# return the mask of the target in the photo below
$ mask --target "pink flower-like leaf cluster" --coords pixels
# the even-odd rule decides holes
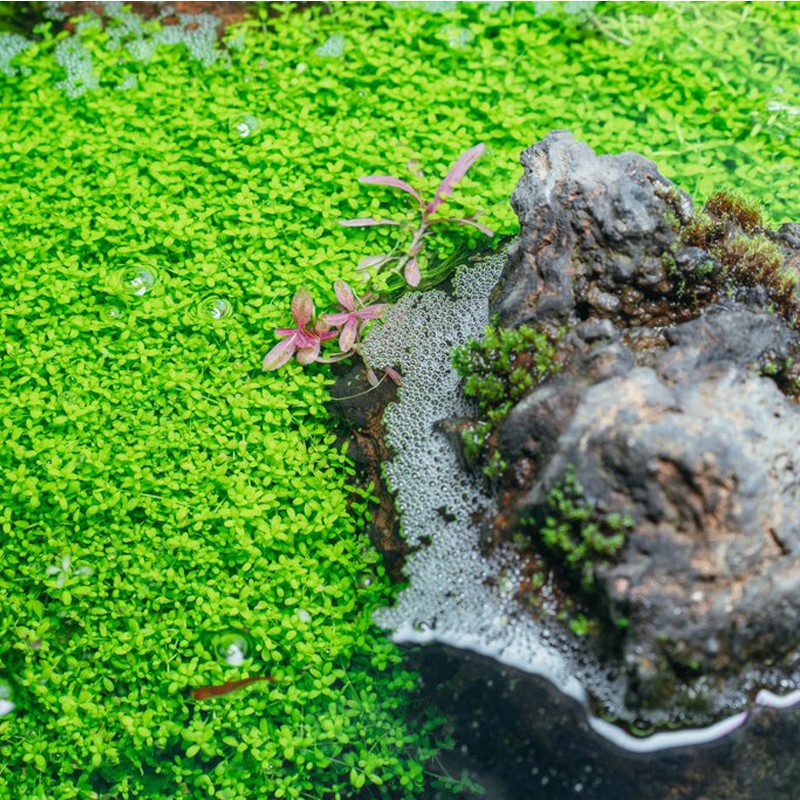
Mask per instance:
[[[382,304],[375,304],[364,306],[363,301],[359,301],[360,308],[357,307],[357,299],[351,287],[344,280],[337,280],[334,284],[334,291],[342,309],[340,313],[326,314],[321,318],[325,325],[340,329],[338,344],[342,354],[351,352],[366,322],[381,317],[386,306]]]
[[[382,316],[386,304],[375,303],[368,305],[364,302],[373,299],[368,295],[360,299],[345,281],[337,280],[334,284],[334,290],[341,310],[315,318],[314,303],[308,290],[304,287],[296,291],[291,304],[291,313],[295,326],[291,328],[275,328],[275,335],[284,338],[265,355],[262,368],[267,371],[276,370],[295,357],[298,362],[304,365],[314,362],[335,363],[359,352],[359,340],[367,323]],[[322,355],[323,342],[338,338],[339,352]],[[386,375],[399,384],[400,378],[394,370],[388,369]],[[374,373],[367,366],[367,376],[371,383],[377,383]]]
[[[321,320],[314,322],[314,305],[309,290],[302,288],[295,293],[291,303],[291,315],[295,324],[294,328],[275,328],[275,336],[286,337],[266,354],[262,365],[264,370],[275,370],[287,363],[294,355],[299,364],[309,364],[319,359],[322,342],[336,337],[337,333],[328,329]]]
[[[420,193],[405,181],[391,175],[372,175],[359,178],[360,183],[380,185],[400,189],[413,197],[419,206],[420,218],[414,231],[411,243],[405,253],[399,256],[391,254],[368,256],[360,262],[359,269],[367,269],[380,267],[394,262],[394,269],[403,273],[406,283],[414,288],[422,281],[418,257],[423,247],[425,237],[429,234],[432,225],[449,222],[471,226],[492,237],[495,233],[486,226],[476,221],[477,214],[470,218],[431,217],[452,193],[456,183],[462,179],[468,170],[485,150],[484,144],[479,143],[462,154],[452,166],[440,184],[430,202],[426,202]],[[346,227],[361,227],[385,225],[407,226],[407,223],[386,219],[364,218],[356,218],[339,222]]]

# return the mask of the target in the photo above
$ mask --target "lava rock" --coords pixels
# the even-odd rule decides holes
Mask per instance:
[[[797,356],[798,334],[767,307],[767,295],[756,285],[730,299],[717,293],[719,264],[704,249],[682,245],[681,226],[691,217],[692,201],[660,175],[653,164],[638,155],[598,156],[566,132],[555,132],[522,154],[525,173],[511,199],[523,229],[491,300],[504,325],[559,323],[570,330],[564,341],[567,366],[516,404],[498,431],[498,446],[517,484],[503,494],[501,515],[510,535],[520,520],[547,518],[549,495],[571,469],[590,505],[633,521],[622,552],[592,565],[591,594],[584,599],[619,640],[619,656],[628,673],[628,702],[631,707],[665,709],[688,701],[683,689],[700,675],[731,676],[759,660],[778,660],[800,645],[800,413],[773,378]],[[787,252],[796,246],[796,228],[784,226],[780,234]],[[701,289],[685,300],[686,285]]]
[[[492,299],[492,308],[504,326],[547,321],[570,322],[593,315],[620,318],[636,324],[670,322],[683,310],[668,302],[675,288],[670,278],[671,260],[680,249],[679,225],[692,217],[692,200],[661,175],[653,163],[634,153],[597,156],[587,145],[577,142],[568,131],[556,131],[522,153],[521,161],[526,170],[510,200],[520,221],[521,233]]]

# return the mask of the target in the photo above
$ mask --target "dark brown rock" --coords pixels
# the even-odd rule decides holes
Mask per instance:
[[[592,564],[591,591],[583,599],[618,640],[619,655],[628,673],[628,704],[664,711],[698,699],[689,689],[699,676],[716,676],[703,690],[713,692],[756,661],[788,659],[800,644],[800,457],[800,413],[774,379],[796,357],[798,337],[788,324],[768,308],[768,295],[758,283],[724,298],[719,290],[719,265],[705,249],[684,246],[680,228],[689,218],[692,202],[660,175],[653,164],[637,155],[599,156],[564,132],[556,132],[522,154],[525,173],[512,197],[523,230],[492,299],[505,325],[565,323],[570,331],[563,344],[567,367],[516,404],[498,431],[498,446],[516,478],[514,489],[503,492],[498,520],[514,535],[522,519],[545,520],[549,496],[572,468],[588,502],[605,513],[621,514],[634,522],[621,553]],[[797,229],[786,225],[776,235],[789,260],[796,248]],[[625,619],[630,626],[620,635],[613,620]]]

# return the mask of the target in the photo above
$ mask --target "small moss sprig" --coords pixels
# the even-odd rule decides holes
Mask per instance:
[[[778,244],[768,237],[760,207],[736,192],[720,191],[710,197],[702,210],[683,229],[681,237],[684,244],[699,247],[710,253],[722,266],[722,272],[717,280],[734,287],[747,287],[762,286],[779,314],[795,329],[800,328],[800,307],[797,297],[800,275],[786,267],[783,254]]]
[[[597,506],[586,498],[583,488],[576,476],[574,466],[570,464],[565,471],[563,483],[552,488],[547,499],[544,522],[538,529],[538,536],[547,550],[561,560],[569,574],[577,579],[583,589],[589,591],[595,587],[595,567],[598,562],[609,561],[621,551],[625,545],[627,532],[633,528],[633,520],[628,516],[600,511]]]
[[[454,351],[452,363],[456,371],[464,380],[464,393],[475,400],[478,408],[478,420],[463,433],[465,455],[473,462],[485,457],[488,462],[484,467],[484,473],[489,477],[498,477],[507,467],[498,450],[489,454],[491,437],[516,402],[550,375],[560,370],[562,365],[556,344],[561,335],[554,336],[531,326],[521,326],[515,329],[500,328],[496,323],[484,329],[484,339],[471,341]]]
[[[476,221],[478,214],[468,218],[460,218],[433,216],[452,193],[456,183],[462,179],[468,170],[485,150],[485,144],[479,143],[462,154],[452,166],[438,187],[432,200],[428,203],[420,193],[404,180],[390,175],[378,175],[364,176],[358,179],[360,183],[386,186],[400,189],[410,195],[417,201],[420,217],[415,221],[398,221],[389,219],[357,218],[340,221],[344,227],[362,227],[386,225],[407,227],[413,230],[411,244],[401,256],[390,253],[364,257],[359,265],[360,269],[380,268],[391,264],[394,271],[402,274],[409,287],[417,287],[421,280],[419,259],[426,237],[430,235],[433,226],[445,223],[453,223],[472,226],[491,237],[495,233],[486,226]]]

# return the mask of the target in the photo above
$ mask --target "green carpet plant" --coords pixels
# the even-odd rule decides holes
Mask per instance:
[[[140,20],[111,3],[105,20],[78,18],[74,35],[50,20],[31,33],[0,34],[0,426],[0,712],[0,800],[95,798],[430,798],[456,791],[435,758],[447,741],[439,720],[416,707],[417,679],[371,616],[392,602],[394,592],[364,532],[372,498],[344,453],[327,410],[331,367],[317,362],[262,372],[261,361],[301,286],[324,308],[335,308],[334,279],[350,285],[355,302],[330,313],[353,314],[366,287],[357,266],[365,254],[399,252],[396,225],[347,230],[337,222],[359,214],[382,220],[404,216],[403,197],[387,191],[366,196],[352,175],[400,175],[408,162],[425,163],[426,174],[410,176],[421,196],[433,196],[441,176],[474,141],[486,147],[449,202],[448,216],[468,220],[483,208],[487,227],[506,235],[517,227],[507,199],[519,175],[518,152],[554,128],[569,128],[601,153],[633,149],[652,158],[687,191],[702,199],[724,184],[758,198],[770,223],[796,214],[800,80],[791,55],[800,39],[800,9],[791,4],[600,4],[587,16],[526,3],[323,4],[270,17],[262,6],[216,44],[214,19]],[[431,274],[446,270],[454,253],[484,240],[471,226],[457,226],[425,241]]]

